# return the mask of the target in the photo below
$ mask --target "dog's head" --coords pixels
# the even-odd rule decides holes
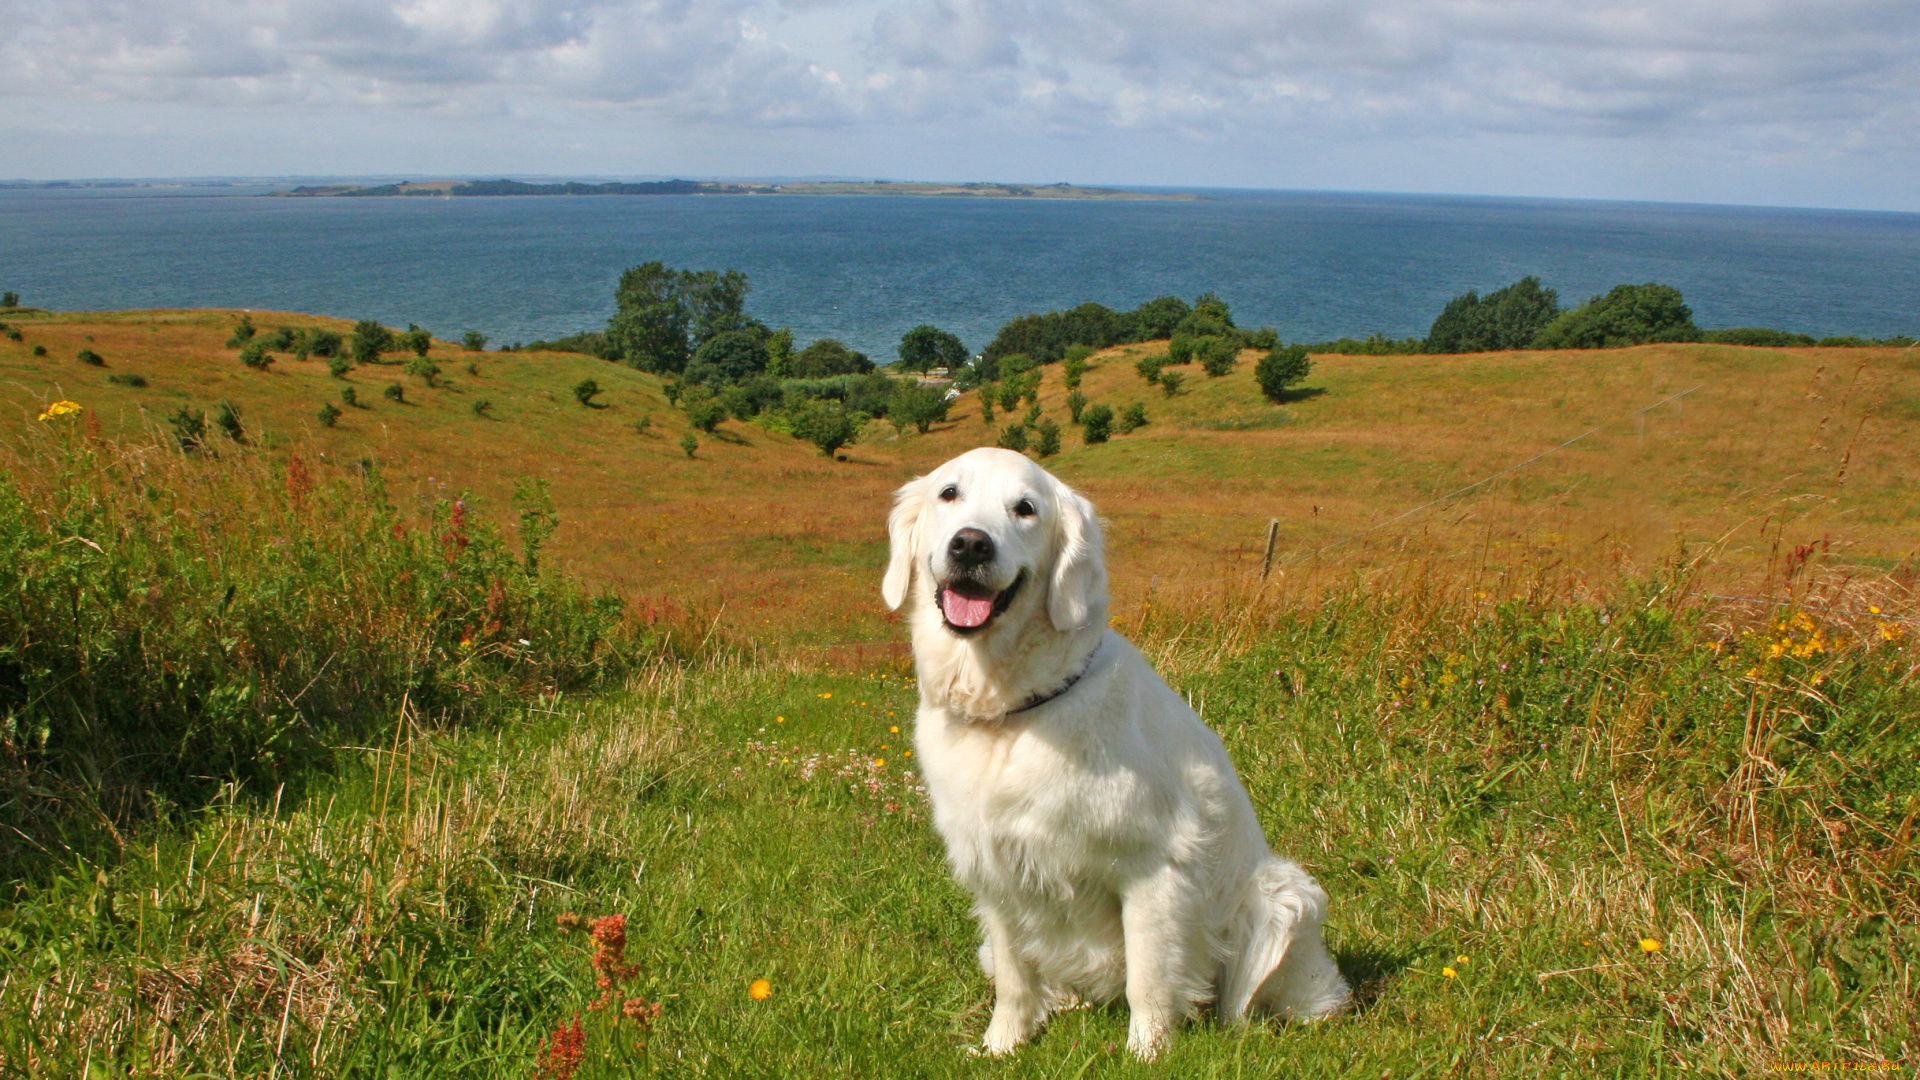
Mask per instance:
[[[968,452],[900,488],[889,522],[891,557],[881,590],[888,607],[898,610],[910,595],[935,605],[945,629],[960,638],[988,634],[997,625],[1043,609],[1055,630],[1065,633],[1105,620],[1107,595],[1100,526],[1089,501],[1023,455],[1002,449],[982,448]]]

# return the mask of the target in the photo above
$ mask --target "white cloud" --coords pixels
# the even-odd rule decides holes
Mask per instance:
[[[697,125],[704,131],[733,131],[742,156],[776,129],[822,132],[850,143],[885,135],[903,145],[967,139],[983,151],[1021,140],[1141,139],[1200,151],[1267,141],[1332,145],[1519,137],[1680,143],[1745,154],[1819,153],[1850,159],[1920,150],[1920,4],[1902,0],[1268,0],[328,0],[0,0],[0,98],[41,108],[164,102],[200,109],[214,128],[222,110],[273,108],[414,116],[424,132],[434,116],[562,115],[573,128]],[[737,171],[777,171],[783,163],[742,161]]]

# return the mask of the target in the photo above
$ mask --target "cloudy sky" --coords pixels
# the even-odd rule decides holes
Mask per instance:
[[[1920,0],[553,0],[0,0],[0,176],[27,178],[317,174],[761,176],[823,174],[929,179],[1378,190],[1654,199],[1920,210]]]

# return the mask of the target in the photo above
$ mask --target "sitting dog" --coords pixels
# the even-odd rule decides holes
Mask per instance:
[[[1181,1020],[1202,1005],[1231,1022],[1256,1014],[1308,1020],[1329,1016],[1347,1004],[1349,991],[1322,940],[1326,894],[1302,867],[1273,855],[1221,741],[1123,638],[1106,628],[1106,582],[1099,525],[1090,502],[1021,454],[985,447],[966,453],[900,489],[889,522],[891,552],[882,592],[890,608],[907,610],[921,697],[914,736],[936,824],[957,880],[972,892],[983,935],[979,962],[995,983],[996,1003],[983,1043],[988,1054],[1006,1055],[1035,1034],[1053,1010],[1079,1001],[1104,1002],[1125,995],[1130,1011],[1129,1049],[1144,1061],[1155,1058]]]

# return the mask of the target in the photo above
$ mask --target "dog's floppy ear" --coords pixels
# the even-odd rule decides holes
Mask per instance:
[[[889,515],[890,559],[882,584],[882,598],[890,609],[898,610],[904,601],[911,582],[914,564],[917,558],[917,538],[919,521],[925,505],[925,478],[917,478],[897,490],[895,506]]]
[[[1056,558],[1050,583],[1048,614],[1056,631],[1066,632],[1078,629],[1104,616],[1107,598],[1101,529],[1092,503],[1056,479]]]

